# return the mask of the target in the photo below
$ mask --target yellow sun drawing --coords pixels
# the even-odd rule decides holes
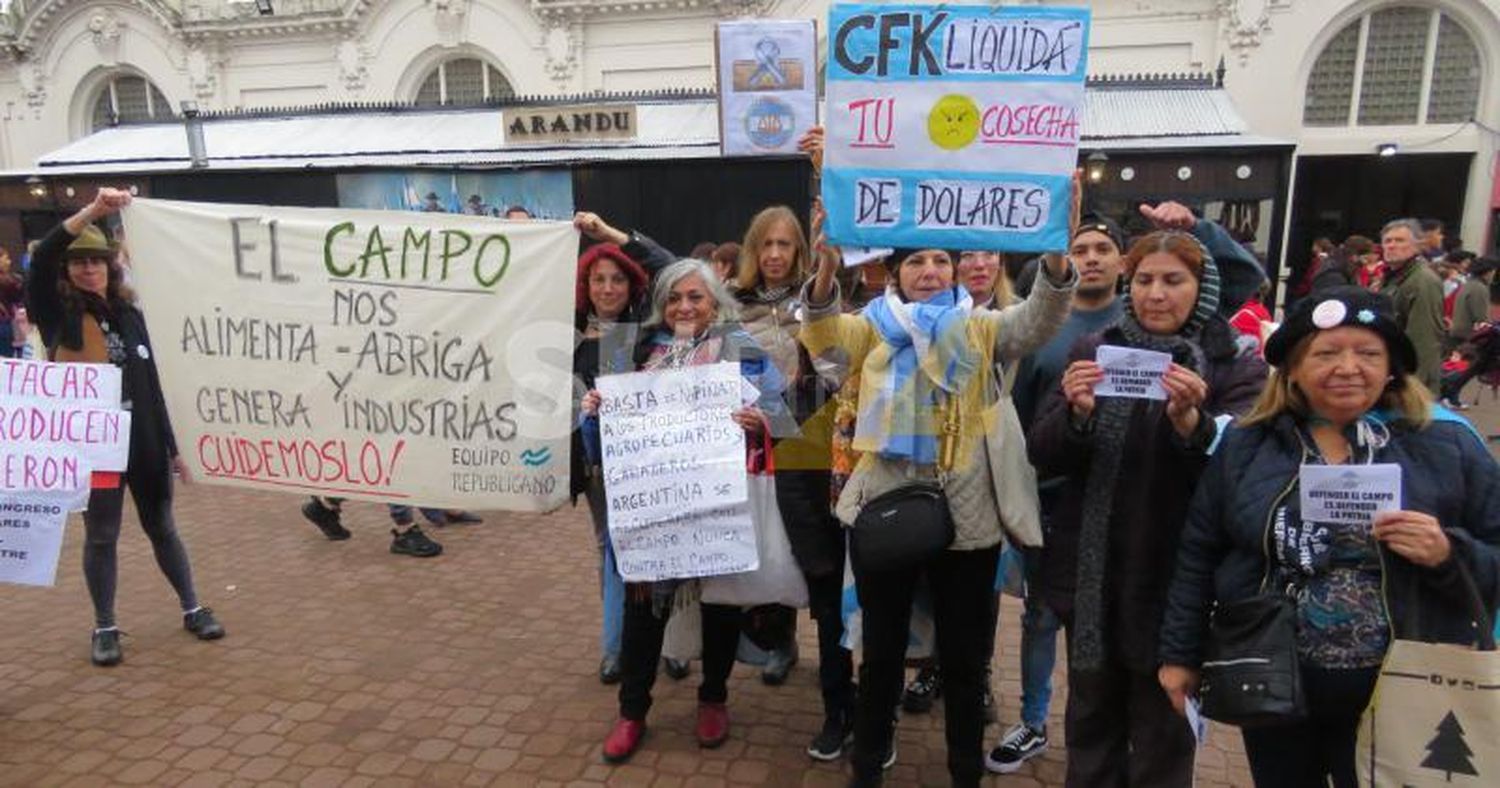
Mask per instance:
[[[933,143],[946,150],[958,150],[970,144],[978,134],[980,122],[980,112],[974,101],[967,96],[959,94],[948,94],[939,99],[930,111],[927,124],[929,136]]]

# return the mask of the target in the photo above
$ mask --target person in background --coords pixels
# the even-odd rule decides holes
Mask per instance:
[[[1420,254],[1433,263],[1442,260],[1448,250],[1445,235],[1445,225],[1441,220],[1429,218],[1420,221],[1420,241],[1421,247]]]
[[[0,356],[9,357],[18,357],[24,341],[19,342],[15,341],[18,333],[16,329],[18,311],[23,308],[23,284],[21,276],[12,269],[12,261],[8,251],[0,248]]]
[[[1217,265],[1197,238],[1176,230],[1158,230],[1135,242],[1125,259],[1128,288],[1124,315],[1118,323],[1075,344],[1059,388],[1050,392],[1028,437],[1028,449],[1039,476],[1066,478],[1047,538],[1043,583],[1048,602],[1063,620],[1070,649],[1066,720],[1068,788],[1130,785],[1189,786],[1193,778],[1194,738],[1177,718],[1156,682],[1156,635],[1177,540],[1193,488],[1218,434],[1220,417],[1248,410],[1266,381],[1266,365],[1234,340],[1234,332],[1219,313],[1220,288]],[[1100,346],[1141,348],[1171,354],[1171,365],[1161,380],[1166,401],[1095,396],[1106,373],[1094,359]]]
[[[1354,270],[1357,284],[1362,287],[1373,292],[1379,291],[1385,272],[1379,246],[1373,240],[1361,235],[1350,235],[1341,246],[1355,266]]]
[[[693,247],[689,254],[689,258],[706,261],[711,261],[712,254],[719,245],[711,241],[705,241],[697,244]]]
[[[1314,240],[1311,246],[1309,259],[1291,285],[1289,292],[1288,305],[1294,304],[1298,300],[1305,297],[1311,292],[1314,281],[1326,258],[1337,247],[1328,237],[1320,236]]]
[[[1357,284],[1359,262],[1347,247],[1341,246],[1333,249],[1324,257],[1311,283],[1310,293],[1315,294],[1323,290]]]
[[[428,192],[424,198],[424,202],[421,209],[422,212],[447,212],[443,206],[439,197],[435,192]]]
[[[421,558],[436,557],[443,552],[442,546],[433,540],[415,523],[414,507],[401,504],[387,504],[387,510],[393,525],[390,553]],[[305,519],[312,523],[331,541],[348,540],[353,534],[342,524],[342,497],[310,496],[300,510]],[[472,524],[482,522],[482,518],[464,510],[420,507],[421,514],[432,526],[439,527],[455,524]]]
[[[1241,344],[1252,349],[1258,356],[1262,354],[1264,341],[1273,323],[1272,315],[1263,302],[1269,297],[1270,288],[1268,281],[1255,296],[1248,300],[1229,318],[1229,322],[1239,335]]]
[[[1387,271],[1381,292],[1394,301],[1395,318],[1416,350],[1417,364],[1412,373],[1436,396],[1440,387],[1440,369],[1446,330],[1442,312],[1443,298],[1441,281],[1420,253],[1419,240],[1422,236],[1422,227],[1415,219],[1397,219],[1388,223],[1381,231],[1381,243]]]
[[[83,567],[97,622],[91,638],[91,661],[98,666],[117,665],[123,658],[115,615],[117,555],[125,492],[128,487],[158,565],[178,596],[184,629],[203,641],[223,638],[225,631],[210,609],[199,604],[186,549],[177,531],[172,512],[172,479],[174,472],[187,482],[187,467],[179,457],[144,317],[113,258],[115,251],[95,222],[118,212],[132,201],[128,191],[101,187],[93,200],[51,231],[36,248],[26,288],[27,307],[52,360],[60,362],[107,363],[122,369],[122,401],[132,413],[127,468],[115,486],[93,488],[84,514]]]
[[[1454,304],[1452,310],[1447,349],[1451,350],[1466,341],[1477,326],[1489,321],[1490,292],[1500,260],[1491,257],[1473,259],[1467,263],[1468,275],[1453,300]]]
[[[726,283],[735,281],[738,276],[738,263],[741,252],[741,244],[734,242],[726,242],[715,247],[706,259],[710,262],[716,273]]]
[[[518,204],[508,206],[505,211],[503,218],[514,221],[527,221],[533,218],[531,211],[524,206]]]
[[[1296,648],[1308,713],[1304,720],[1242,729],[1244,748],[1256,786],[1356,786],[1356,731],[1393,637],[1470,646],[1476,638],[1462,572],[1468,572],[1484,600],[1500,599],[1500,468],[1467,422],[1434,408],[1423,384],[1412,375],[1418,355],[1386,299],[1354,287],[1321,294],[1293,310],[1267,344],[1266,358],[1276,369],[1252,411],[1227,431],[1203,475],[1178,545],[1160,635],[1158,682],[1179,714],[1197,690],[1212,609],[1260,594],[1264,588],[1285,589],[1296,601]],[[1302,465],[1351,465],[1386,462],[1401,467],[1401,510],[1376,514],[1372,523],[1308,522],[1300,509],[1299,470]]]

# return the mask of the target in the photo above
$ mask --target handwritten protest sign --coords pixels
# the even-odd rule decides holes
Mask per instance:
[[[724,156],[742,156],[796,153],[798,137],[816,122],[817,98],[816,31],[812,20],[757,20],[720,21],[716,28],[716,42],[721,150]]]
[[[1054,7],[839,4],[830,9],[826,94],[827,132],[822,194],[828,212],[827,229],[831,242],[847,245],[1041,251],[1065,248],[1070,209],[1070,179],[1076,165],[1086,70],[1090,15],[1087,9]]]
[[[50,586],[54,583],[65,523],[69,512],[79,505],[79,491],[54,489],[30,491],[6,490],[0,497],[0,583]],[[87,487],[82,489],[82,498],[87,499]]]
[[[758,556],[747,496],[744,432],[730,416],[741,404],[743,391],[737,363],[716,364],[600,377],[600,433],[609,528],[618,566],[626,580],[645,581],[747,572],[758,568]]]
[[[1302,519],[1310,522],[1371,524],[1378,512],[1400,510],[1402,483],[1402,468],[1396,464],[1373,464],[1369,465],[1302,465],[1299,475],[1299,500]]]
[[[89,471],[124,471],[128,460],[131,414],[121,408],[121,369],[109,364],[55,363],[35,360],[0,358],[0,444],[6,447],[15,465],[0,469],[7,479],[0,490],[27,489],[59,489],[39,475],[81,473],[86,487]],[[57,448],[71,449],[66,466]]]
[[[1161,382],[1172,362],[1171,354],[1135,348],[1102,345],[1097,348],[1095,361],[1102,368],[1105,377],[1095,388],[1095,396],[1106,396],[1160,400],[1167,400],[1167,393]]]
[[[124,213],[140,292],[180,450],[198,477],[206,482],[434,506],[538,510],[556,508],[566,497],[572,401],[573,276],[578,235],[567,222],[507,222],[484,217],[336,209],[303,209],[137,200]]]

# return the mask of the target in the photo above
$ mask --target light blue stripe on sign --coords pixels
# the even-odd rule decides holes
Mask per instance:
[[[845,245],[1042,252],[1065,250],[1071,203],[1071,176],[997,172],[974,173],[932,170],[884,170],[843,168],[825,170],[822,182],[822,197],[829,214],[825,224],[831,243]],[[918,227],[924,217],[938,221],[944,226]],[[958,184],[958,188],[936,188],[938,182],[948,185]],[[1045,219],[1038,215],[1039,206],[1047,206]],[[856,218],[862,215],[868,220],[864,227]],[[1015,189],[998,187],[1014,183]],[[888,222],[883,227],[869,222]]]
[[[929,5],[838,4],[830,7],[827,70],[828,80],[893,81],[930,80],[996,82],[1083,82],[1087,73],[1087,44],[1091,23],[1088,8],[1060,8]]]

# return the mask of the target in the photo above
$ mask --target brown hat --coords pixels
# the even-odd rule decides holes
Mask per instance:
[[[64,255],[66,259],[99,258],[113,259],[116,251],[114,245],[108,240],[103,231],[93,224],[88,224],[83,230],[68,246]]]

